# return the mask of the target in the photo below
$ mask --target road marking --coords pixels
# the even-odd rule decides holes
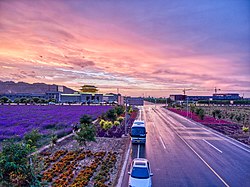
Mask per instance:
[[[220,133],[212,129],[206,129],[209,127],[204,127],[204,125],[198,123],[198,122],[196,123],[182,116],[170,111],[168,111],[168,112],[180,117],[183,119],[184,119],[190,123],[192,123],[192,124],[200,126],[201,128],[213,134],[213,135],[217,135],[216,136],[221,138],[230,143],[243,150],[249,153],[250,153],[250,150],[243,147],[241,146],[246,146],[242,143],[240,142],[234,143],[238,140],[236,140],[232,138],[222,134],[217,134]],[[242,144],[243,145],[238,145],[238,144]]]
[[[172,131],[175,132],[178,137],[192,150],[205,165],[217,176],[226,187],[230,187],[222,178],[207,162],[190,146],[185,139],[180,136],[177,132],[176,130]],[[159,114],[161,113],[157,114],[160,116]],[[161,118],[163,118],[162,115]],[[172,124],[171,127],[173,127]]]
[[[166,147],[161,136],[159,136],[161,142],[164,148],[165,150],[166,148]]]
[[[154,121],[153,123],[154,129],[156,127]]]
[[[210,143],[204,139],[202,140],[207,143],[209,145],[215,149],[219,152],[222,153],[222,151]]]
[[[138,145],[137,158],[139,158],[140,152],[140,144],[138,144]]]

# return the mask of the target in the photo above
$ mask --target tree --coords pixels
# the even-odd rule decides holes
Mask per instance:
[[[33,151],[32,147],[28,144],[20,143],[16,143],[12,140],[8,140],[8,141],[3,142],[3,146],[2,151],[0,154],[0,185],[3,186],[40,186],[40,182],[39,182],[38,178],[33,171],[33,168],[29,161],[29,157],[28,155]]]
[[[14,104],[15,103],[19,104],[20,103],[20,99],[19,98],[15,98],[14,100]]]
[[[80,119],[80,123],[83,124],[91,124],[92,122],[92,117],[90,115],[84,114]]]
[[[115,109],[110,109],[108,112],[107,110],[106,117],[112,121],[115,121],[117,117],[117,115],[115,111]]]
[[[9,98],[5,96],[4,96],[0,98],[0,101],[3,103],[7,103],[9,100]]]
[[[35,103],[39,103],[40,101],[40,99],[36,97],[35,97],[33,98],[32,98]]]
[[[201,120],[203,120],[205,116],[205,111],[202,109],[200,109],[198,115],[199,116]]]
[[[85,145],[86,147],[86,142],[89,141],[95,141],[96,139],[95,140],[96,131],[95,126],[92,124],[82,124],[80,125],[80,129],[77,133],[76,131],[76,136],[75,138],[80,145]]]
[[[20,103],[26,103],[27,102],[27,98],[21,98],[20,101]]]
[[[115,106],[115,111],[117,115],[118,116],[119,116],[124,113],[124,109],[125,110],[123,106],[117,106],[116,108]]]

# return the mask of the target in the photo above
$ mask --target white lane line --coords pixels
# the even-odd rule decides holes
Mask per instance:
[[[140,151],[140,144],[138,144],[137,157],[138,159],[139,157],[140,153],[139,155]]]
[[[161,136],[159,136],[161,142],[164,148],[165,150],[166,148],[166,147]]]
[[[202,140],[207,143],[209,145],[215,149],[219,152],[222,153],[222,151],[210,143],[204,139]]]
[[[207,129],[207,127],[205,127],[201,124],[197,123],[194,122],[189,120],[182,116],[174,113],[175,112],[170,112],[173,114],[178,115],[178,117],[182,117],[180,118],[184,119],[189,122],[197,126],[199,126],[203,129],[209,132],[218,137],[219,137],[228,142],[245,151],[249,153],[250,153],[250,150],[243,147],[241,146],[246,146],[243,143],[239,142],[236,141],[238,140],[236,140],[230,137],[226,136],[222,134],[218,134],[218,132],[212,129]],[[238,143],[235,143],[235,141],[237,142]],[[241,144],[243,145],[238,145]]]
[[[225,186],[230,187],[222,178],[205,160],[191,147],[182,137],[177,134],[189,148],[199,157],[197,158],[201,158],[200,159],[213,173],[222,181]]]
[[[193,151],[204,164],[217,176],[226,187],[230,187],[222,178],[208,163],[191,147],[184,138],[183,138],[175,131],[174,131],[179,138]]]

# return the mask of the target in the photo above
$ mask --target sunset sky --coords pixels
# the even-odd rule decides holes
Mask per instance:
[[[144,0],[52,0],[35,1],[29,0],[0,0],[0,80],[5,81],[9,80],[33,83],[38,82],[63,85],[76,89],[85,84],[92,84],[98,87],[101,92],[116,92],[117,87],[123,95],[143,96],[160,96],[167,97],[171,94],[183,94],[182,90],[191,88],[187,95],[212,95],[215,87],[220,88],[222,93],[231,92],[250,97],[250,0],[244,0]]]

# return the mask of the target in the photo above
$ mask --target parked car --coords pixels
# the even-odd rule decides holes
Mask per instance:
[[[128,172],[129,176],[129,187],[152,187],[152,181],[151,177],[153,176],[153,173],[151,173],[150,165],[148,160],[143,158],[137,158],[132,161],[130,169],[130,172]]]

